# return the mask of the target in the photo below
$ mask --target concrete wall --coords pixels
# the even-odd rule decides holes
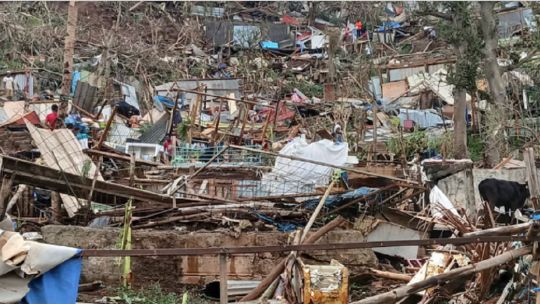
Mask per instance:
[[[219,272],[218,257],[210,256],[179,257],[136,257],[132,259],[132,268],[135,286],[146,285],[150,282],[159,281],[164,288],[174,289],[176,284],[203,284],[218,278]],[[185,248],[202,247],[286,245],[290,234],[275,232],[249,232],[241,233],[237,239],[229,232],[199,232],[161,231],[135,230],[133,234],[133,248]],[[45,242],[53,244],[92,249],[114,249],[120,237],[120,230],[114,228],[100,229],[72,226],[49,225],[42,228],[42,232]],[[279,261],[283,254],[264,253],[260,254],[235,255],[229,258],[230,279],[261,279],[265,274],[269,273],[274,265]],[[110,285],[119,284],[121,272],[119,258],[104,258],[90,257],[83,260],[82,282],[101,280]],[[345,265],[349,264],[373,266],[377,264],[377,260],[371,249],[356,249],[335,251],[309,253],[315,258],[325,261],[336,259]],[[349,230],[336,230],[326,235],[317,243],[329,243],[362,241],[363,237],[359,231]]]
[[[477,209],[482,207],[482,202],[478,190],[478,186],[481,181],[488,178],[494,178],[525,183],[527,182],[526,171],[523,167],[522,169],[495,170],[491,169],[473,169],[473,173],[474,197]],[[462,171],[439,181],[437,185],[456,206],[463,208],[466,206],[466,194],[470,191],[464,182],[466,178],[464,170]]]

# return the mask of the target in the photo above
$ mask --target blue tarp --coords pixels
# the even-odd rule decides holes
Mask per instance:
[[[72,96],[75,94],[78,82],[81,78],[81,73],[78,71],[74,71],[72,75],[71,90],[71,94]]]
[[[324,207],[329,208],[335,208],[340,206],[348,202],[366,195],[374,191],[379,190],[376,188],[361,187],[352,191],[337,195],[332,195],[327,198],[324,204]],[[302,206],[307,209],[315,209],[321,199],[317,198],[316,199],[312,199],[304,201]]]
[[[269,41],[264,41],[262,42],[261,43],[261,48],[266,49],[277,49],[279,48],[279,44],[277,42]]]
[[[256,213],[255,212],[255,216],[260,219],[273,225],[280,231],[285,232],[290,232],[295,230],[302,225],[298,225],[293,223],[287,222],[278,222],[271,218],[262,214]]]
[[[398,29],[402,27],[401,26],[400,23],[392,21],[386,21],[388,22],[383,22],[383,25],[375,29],[375,32],[383,32],[394,29]]]
[[[71,304],[76,303],[82,264],[82,258],[80,254],[83,250],[79,250],[77,255],[61,264],[46,272],[42,275],[32,280],[29,285],[30,290],[22,301],[21,303],[26,304]]]
[[[174,107],[174,101],[169,98],[168,98],[164,96],[160,96],[158,95],[153,97],[154,102],[160,103],[167,107],[167,108],[171,108]]]

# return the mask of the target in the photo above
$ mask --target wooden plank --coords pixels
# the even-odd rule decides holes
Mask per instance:
[[[82,199],[87,199],[88,194],[92,187],[93,179],[86,177],[73,174],[66,172],[62,173],[58,170],[23,160],[6,156],[0,156],[2,160],[3,174],[12,174],[18,172],[14,179],[14,184],[25,184],[75,196]],[[98,193],[126,198],[128,199],[132,197],[136,200],[152,202],[159,204],[164,204],[169,208],[173,202],[172,197],[115,183],[107,182],[99,179],[95,181],[94,193]],[[178,199],[179,203],[198,201],[186,198]]]
[[[533,148],[526,148],[524,152],[524,158],[526,166],[527,179],[529,188],[531,202],[532,202],[534,209],[538,209],[538,205],[539,186],[535,160],[534,152]]]
[[[226,254],[220,254],[219,256],[220,278],[220,304],[224,304],[228,303],[227,282],[227,258]]]
[[[406,93],[408,89],[408,85],[406,80],[400,80],[402,81],[397,81],[385,83],[382,84],[382,94],[384,98],[391,100],[397,97],[402,96]]]
[[[115,116],[117,109],[117,107],[114,107],[112,111],[111,115],[104,129],[103,133],[98,142],[94,148],[94,149],[99,150],[101,147],[107,136],[109,130],[111,126]]]

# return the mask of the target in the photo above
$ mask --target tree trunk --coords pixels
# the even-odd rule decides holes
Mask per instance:
[[[467,143],[467,129],[465,117],[466,115],[466,93],[465,89],[461,88],[455,88],[454,95],[454,115],[453,119],[454,123],[454,155],[456,159],[463,159],[468,158]]]
[[[76,1],[73,0],[69,2],[68,10],[67,27],[67,34],[65,38],[64,55],[63,64],[64,66],[62,90],[62,94],[66,96],[70,95],[73,67],[73,62],[74,48],[76,37],[76,33],[78,12],[76,4]],[[67,113],[67,101],[63,100],[60,104],[60,117],[64,117]]]
[[[316,2],[309,2],[308,24],[308,25],[312,26],[314,25],[317,14],[318,3]]]
[[[493,116],[487,118],[488,123],[487,130],[486,162],[489,167],[492,167],[499,163],[501,153],[499,143],[501,142],[500,138],[502,134],[501,126],[505,125],[500,123],[508,120],[507,114],[509,111],[505,110],[506,98],[506,92],[501,73],[497,60],[497,51],[498,43],[496,27],[496,19],[493,12],[495,2],[480,2],[480,16],[479,21],[485,43],[484,52],[485,56],[484,67],[492,101],[491,111],[487,114]]]

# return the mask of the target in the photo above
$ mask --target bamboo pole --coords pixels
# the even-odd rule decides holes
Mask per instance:
[[[304,228],[302,235],[300,239],[300,244],[304,240],[308,233],[315,220],[318,216],[319,214],[335,183],[333,179],[330,184],[326,190],[324,194],[309,220],[305,227]]]

